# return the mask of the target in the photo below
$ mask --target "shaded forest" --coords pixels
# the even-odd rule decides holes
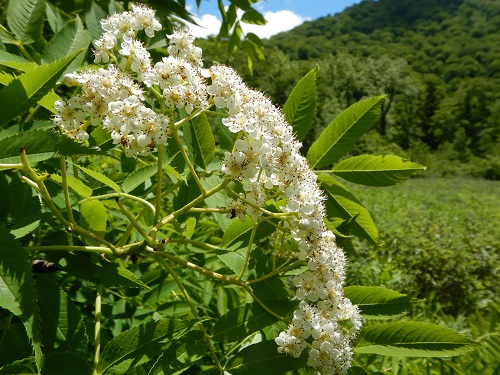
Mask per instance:
[[[248,70],[244,52],[232,56],[231,64],[244,74],[249,84],[262,89],[282,106],[299,78],[318,64],[318,98],[313,139],[341,111],[362,98],[383,93],[387,95],[379,122],[358,146],[354,153],[396,153],[428,165],[430,173],[437,175],[469,175],[494,179],[500,179],[499,121],[500,117],[500,45],[500,2],[495,0],[424,0],[416,2],[409,0],[366,0],[338,14],[307,22],[288,32],[279,34],[266,41],[266,60],[255,64],[252,76]],[[226,62],[223,42],[211,49],[213,56],[205,44],[213,44],[214,40],[202,41],[206,60]]]

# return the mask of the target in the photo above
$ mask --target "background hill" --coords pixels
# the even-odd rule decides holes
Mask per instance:
[[[255,67],[253,76],[247,75],[247,81],[268,93],[282,105],[298,79],[317,64],[320,69],[318,75],[318,99],[315,128],[316,135],[343,109],[364,97],[385,93],[389,95],[383,107],[381,119],[372,132],[365,137],[355,152],[394,152],[408,156],[427,165],[431,172],[439,175],[452,174],[465,174],[500,179],[500,149],[499,145],[500,95],[500,1],[494,0],[366,0],[338,14],[307,22],[288,32],[279,34],[266,41],[266,65]],[[246,61],[243,55],[237,56],[230,62],[244,72]],[[214,56],[206,56],[207,60],[221,60],[221,49],[212,49]]]

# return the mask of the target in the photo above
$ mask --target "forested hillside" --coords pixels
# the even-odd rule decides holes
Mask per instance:
[[[280,34],[265,42],[268,50],[265,70],[262,66],[254,69],[254,75],[247,77],[250,82],[268,93],[282,105],[296,81],[298,73],[303,74],[318,64],[318,100],[315,126],[317,134],[342,110],[362,98],[382,93],[388,94],[376,129],[359,145],[358,152],[399,152],[428,165],[435,174],[469,174],[495,179],[500,178],[499,122],[500,114],[500,0],[384,0],[374,1],[366,0],[338,14],[307,22],[288,32]],[[236,57],[236,63],[241,71],[245,70],[246,59]],[[221,61],[220,55],[206,57]],[[443,158],[450,163],[442,163]]]

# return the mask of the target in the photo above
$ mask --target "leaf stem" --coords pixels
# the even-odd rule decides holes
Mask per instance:
[[[97,196],[92,196],[84,199],[78,202],[80,204],[85,201],[92,200],[108,199],[109,198],[124,197],[132,199],[142,203],[145,205],[152,211],[153,215],[155,215],[156,211],[155,207],[151,203],[146,200],[136,196],[130,194],[124,193],[118,192],[120,193],[113,193],[105,194]]]
[[[258,222],[255,222],[253,227],[252,230],[251,235],[249,240],[245,258],[244,263],[240,272],[238,276],[237,275],[237,280],[241,280],[246,270],[250,256],[251,251],[256,232],[259,224]]]
[[[131,224],[135,225],[134,226],[137,230],[143,237],[148,243],[152,241],[151,237],[147,234],[145,230],[144,230],[130,213],[125,206],[120,200],[119,198],[115,198],[118,205],[121,210],[127,217]]]
[[[98,283],[96,285],[96,290],[95,313],[95,326],[94,345],[95,349],[94,356],[94,368],[93,375],[100,375],[98,368],[99,363],[100,359],[100,345],[101,323],[101,317],[102,295],[102,284]]]
[[[186,301],[190,307],[191,311],[196,319],[199,319],[199,315],[193,303],[187,290],[181,280],[170,265],[160,256],[155,257],[159,263],[168,271],[175,281],[181,290],[181,291],[184,296]],[[212,357],[215,363],[221,374],[224,374],[224,371],[213,346],[211,342],[211,339],[201,321],[198,326],[203,333],[206,342]]]
[[[186,205],[180,209],[163,218],[154,226],[150,232],[150,236],[154,239],[156,238],[156,234],[160,228],[181,215],[187,212],[192,208],[203,201],[208,197],[225,188],[225,186],[231,181],[228,179],[226,179],[218,185],[211,189],[206,191]]]
[[[32,246],[26,247],[26,250],[33,251],[79,251],[84,252],[97,253],[109,255],[114,255],[113,251],[109,248],[94,246],[83,246],[61,245],[45,245],[43,246]]]
[[[0,169],[19,169],[23,168],[23,164],[21,163],[17,163],[15,164],[0,164]]]
[[[189,159],[189,158],[183,145],[178,133],[177,129],[175,125],[171,125],[173,126],[170,126],[171,130],[171,134],[172,134],[176,142],[180,152],[190,171],[195,181],[203,195],[206,192],[193,165]]]
[[[64,195],[67,213],[68,217],[68,221],[73,225],[75,225],[76,224],[74,218],[72,210],[70,198],[69,193],[69,189],[67,181],[67,173],[66,162],[65,157],[60,157],[61,176],[62,180],[62,184]]]
[[[163,174],[162,176],[163,168],[163,145],[158,145],[158,158],[157,162],[156,191],[156,199],[155,204],[156,202],[155,224],[161,219],[161,209],[162,195],[161,197]]]

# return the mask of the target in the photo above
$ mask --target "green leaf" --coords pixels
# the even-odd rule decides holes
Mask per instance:
[[[246,11],[246,10],[250,10],[251,8],[252,1],[246,0],[230,0],[230,2],[239,8]]]
[[[37,67],[38,65],[35,63],[26,59],[23,57],[9,53],[5,51],[0,51],[0,65],[8,67],[19,70],[25,72]],[[5,84],[5,81],[2,82],[3,85],[9,84],[11,80]],[[16,77],[11,76],[13,80]]]
[[[89,198],[92,194],[92,189],[86,185],[80,180],[68,174],[66,177],[68,187],[74,192],[84,198]],[[62,186],[62,177],[56,174],[51,174],[49,179],[55,182]]]
[[[54,36],[46,48],[42,57],[42,63],[51,63],[59,59],[61,59],[78,51],[80,51],[80,53],[68,66],[63,74],[67,72],[71,72],[79,68],[83,62],[85,57],[85,51],[87,50],[90,43],[90,34],[85,30],[79,17],[77,15],[76,19],[72,20],[66,24],[63,29]]]
[[[357,353],[367,353],[391,356],[406,357],[443,357],[460,355],[466,352],[477,348],[479,344],[467,337],[451,329],[433,324],[407,321],[403,322],[393,322],[367,326],[361,329],[354,351]]]
[[[232,220],[232,222],[229,227],[224,230],[222,242],[222,247],[227,247],[239,239],[250,234],[255,224],[252,219],[248,216],[246,216],[246,219],[243,223],[241,220],[237,219]]]
[[[333,120],[324,130],[315,142],[311,146],[307,154],[307,160],[312,168],[319,168],[330,165],[336,162],[349,151],[356,142],[371,126],[378,116],[380,107],[385,96],[379,96],[363,100],[354,104],[348,108]]]
[[[86,200],[81,203],[80,208],[80,225],[84,228],[103,238],[106,231],[106,227],[107,215],[106,210],[102,202],[98,200]]]
[[[92,155],[102,155],[103,152],[85,146],[51,129],[35,129],[27,131],[13,134],[0,140],[0,163],[19,163],[20,159],[19,155],[21,147],[25,147],[28,161],[33,163],[61,156]]]
[[[381,155],[377,156],[369,155],[361,155],[346,159],[340,162],[333,167],[332,172],[336,175],[348,181],[359,184],[369,186],[375,186],[379,187],[395,185],[404,181],[416,174],[426,169],[425,167],[420,164],[414,163],[400,157],[391,155]]]
[[[101,173],[84,167],[76,164],[72,164],[75,166],[91,177],[100,182],[104,184],[112,189],[116,192],[120,192],[120,187],[112,180],[108,177]]]
[[[264,25],[268,22],[265,19],[262,14],[254,9],[250,9],[246,11],[242,14],[241,21],[247,24]]]
[[[149,372],[148,375],[175,375],[181,373],[205,355],[207,350],[207,344],[204,335],[201,331],[190,331],[182,338],[171,345],[167,350],[162,353]]]
[[[85,14],[85,24],[87,28],[90,33],[93,40],[99,39],[100,36],[103,31],[102,26],[101,28],[100,20],[106,18],[106,14],[98,4],[93,0],[89,9]]]
[[[409,296],[389,289],[373,286],[374,287],[362,286],[349,286],[344,288],[345,296],[354,304],[359,306],[361,310],[363,318],[368,319],[385,319],[399,315],[404,313],[411,308],[412,302],[416,302]]]
[[[102,260],[102,264],[99,264],[95,257],[91,257],[87,254],[72,254],[66,251],[54,251],[47,254],[46,259],[60,265],[59,266],[62,270],[80,279],[102,284],[105,287],[112,288],[121,287],[150,288],[139,279],[129,270],[117,264]]]
[[[49,212],[42,213],[38,213],[22,217],[22,218],[13,225],[10,231],[16,239],[21,238],[32,232],[53,217],[53,214]]]
[[[189,239],[190,238],[191,238],[195,231],[196,225],[197,222],[195,217],[190,217],[186,220],[185,224],[185,228],[183,232],[182,231],[182,236]]]
[[[84,357],[87,353],[88,349],[88,338],[83,320],[79,311],[73,303],[61,289],[52,274],[40,274],[37,278],[36,282],[39,293],[38,305],[40,310],[40,316],[43,322],[42,327],[42,341],[45,353],[56,351],[80,352]]]
[[[122,188],[125,193],[128,193],[132,191],[157,173],[157,168],[158,168],[156,163],[152,163],[141,167],[137,169],[133,172],[129,174],[122,184]]]
[[[340,214],[343,219],[348,220],[351,226],[351,232],[357,236],[364,238],[375,244],[378,243],[379,235],[377,228],[370,214],[362,205],[356,197],[343,185],[330,176],[324,175],[319,175],[320,187],[324,190],[328,197],[328,199],[326,203],[330,220],[334,212],[336,215]]]
[[[194,162],[204,169],[206,169],[213,158],[215,153],[215,142],[212,130],[205,114],[203,113],[194,118],[185,125],[184,132],[184,139],[194,154]]]
[[[212,335],[212,339],[218,342],[227,343],[235,342],[243,340],[251,334],[259,331],[275,323],[279,320],[271,315],[255,302],[252,302],[238,307],[229,311],[229,312],[218,319],[213,328]],[[271,302],[266,300],[266,306],[276,313],[285,316],[291,314],[296,304],[288,300],[275,300]]]
[[[136,357],[145,353],[155,357],[162,348],[152,345],[162,340],[167,339],[171,341],[177,340],[189,331],[199,321],[195,320],[162,319],[157,321],[151,321],[132,328],[125,331],[111,340],[105,347],[102,353],[98,368],[99,374],[104,374],[111,367],[131,357]]]
[[[16,116],[27,110],[32,105],[44,97],[52,88],[56,83],[60,76],[81,51],[78,51],[61,60],[56,61],[50,64],[46,64],[38,66],[22,74],[7,86],[0,89],[0,101],[4,110],[0,112],[0,125],[12,120]]]
[[[318,66],[310,70],[296,85],[283,107],[284,114],[287,121],[293,128],[296,134],[298,139],[303,141],[312,123],[316,104],[316,77]]]
[[[217,208],[226,207],[226,201],[229,197],[226,192],[222,190],[206,198],[205,202],[209,208]],[[215,174],[201,180],[202,184],[207,191],[222,183],[222,179]],[[213,216],[224,232],[226,231],[228,227],[232,224],[233,220],[227,217],[225,213],[214,213]]]
[[[295,358],[278,353],[275,341],[271,340],[252,345],[246,347],[235,355],[229,362],[224,369],[233,375],[271,375],[282,374],[289,371],[301,368],[306,366],[308,355],[306,349],[299,358]]]
[[[19,223],[23,223],[23,219],[29,216],[37,215],[41,213],[41,207],[40,200],[37,194],[34,194],[32,187],[22,182],[19,175],[10,181],[8,192],[8,197],[10,201],[9,209],[10,213],[16,224]]]
[[[57,33],[61,31],[68,17],[63,11],[51,3],[47,2],[46,5],[46,12],[47,20],[53,32]]]
[[[50,353],[43,356],[43,375],[90,375],[92,370],[86,359],[76,353],[66,352],[58,352],[56,353]],[[0,369],[0,374],[5,375],[22,375],[41,374],[36,368],[35,362],[33,357],[29,357],[5,366]]]
[[[37,367],[40,369],[42,364],[42,345],[41,340],[39,311],[36,303],[37,295],[35,283],[32,277],[30,258],[20,244],[5,227],[3,223],[0,223],[0,247],[2,254],[0,258],[0,306],[8,310],[13,314],[19,317],[25,327],[28,337],[31,341],[35,354]]]
[[[42,34],[43,20],[45,13],[45,0],[17,0],[13,1],[10,1],[7,9],[7,23],[10,29],[19,40],[26,44],[38,39]]]

